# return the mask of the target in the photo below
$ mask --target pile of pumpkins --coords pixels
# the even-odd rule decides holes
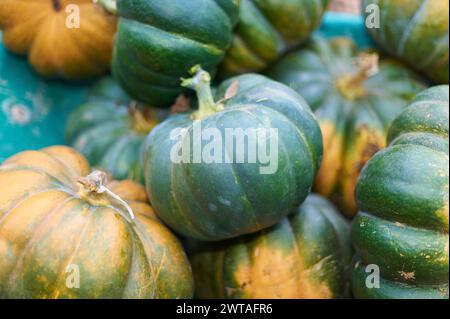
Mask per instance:
[[[449,298],[449,152],[448,1],[363,1],[363,11],[369,19],[379,18],[379,27],[367,29],[381,50],[359,50],[350,38],[326,39],[312,32],[319,26],[329,0],[71,0],[25,1],[3,0],[0,4],[0,23],[4,44],[10,51],[27,57],[35,71],[45,77],[65,82],[91,79],[111,70],[112,76],[100,79],[91,89],[88,100],[70,115],[66,127],[66,145],[21,152],[5,160],[0,167],[0,298],[438,298]],[[206,147],[206,140],[197,145],[191,139],[198,121],[205,127],[218,129],[277,128],[279,145],[278,169],[270,174],[261,174],[259,164],[235,162],[193,162],[182,155],[182,161],[173,162],[174,131],[182,129],[182,145]],[[66,28],[67,16],[80,10],[80,27]]]

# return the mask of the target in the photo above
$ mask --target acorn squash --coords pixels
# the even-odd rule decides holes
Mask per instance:
[[[241,10],[240,20],[234,33],[233,42],[221,67],[221,75],[226,76],[265,70],[269,65],[277,60],[286,51],[306,41],[312,31],[319,27],[322,16],[326,9],[329,0],[241,0]]]
[[[434,0],[430,1],[416,0],[391,1],[387,0],[363,0],[363,8],[372,5],[377,5],[377,15],[369,8],[365,11],[368,22],[379,18],[379,27],[367,28],[369,33],[379,45],[390,53],[405,61],[412,67],[420,71],[436,82],[449,84],[449,2],[445,0]]]
[[[180,77],[187,76],[190,69],[195,65],[200,64],[212,73],[222,60],[232,40],[232,29],[238,15],[239,0],[203,0],[192,3],[182,0],[117,0],[117,13],[120,18],[118,28],[117,38],[115,43],[112,67],[114,76],[133,98],[154,107],[170,107],[182,90],[179,84]]]
[[[159,111],[138,105],[132,101],[114,80],[108,77],[101,80],[93,87],[87,102],[79,107],[71,113],[68,119],[66,129],[66,142],[84,155],[88,160],[90,164],[108,172],[117,180],[131,179],[143,184],[144,178],[141,155],[142,145],[149,132],[166,116],[165,111]]]
[[[356,250],[355,262],[352,279],[353,293],[357,298],[449,298],[449,121],[449,86],[438,86],[423,92],[403,112],[393,123],[389,132],[389,147],[374,156],[362,171],[356,190],[357,201],[360,212],[355,219],[352,226],[352,237]],[[366,272],[367,265],[376,265],[379,269],[379,282],[373,281]],[[371,285],[366,285],[367,280]]]
[[[246,75],[230,79],[218,87],[215,101],[209,86],[210,78],[208,73],[198,68],[194,68],[195,77],[184,81],[183,85],[196,89],[199,101],[199,110],[193,113],[176,114],[152,130],[146,141],[144,160],[146,186],[151,201],[159,217],[180,234],[193,238],[212,241],[230,238],[257,231],[276,224],[307,197],[322,157],[322,139],[319,126],[305,101],[291,89],[260,75]],[[268,160],[261,156],[261,150],[265,150]]]
[[[0,167],[0,298],[133,298],[190,298],[193,293],[193,282],[190,266],[181,245],[173,234],[156,218],[147,202],[147,196],[142,186],[130,181],[106,183],[104,173],[97,171],[90,173],[90,168],[84,157],[71,148],[60,146],[55,146],[38,151],[25,151],[6,160]]]
[[[310,195],[303,204],[290,215],[275,226],[247,236],[214,245],[209,244],[191,244],[193,251],[191,258],[196,286],[196,296],[202,298],[285,299],[324,299],[349,297],[350,288],[349,281],[349,274],[352,252],[350,238],[350,225],[328,201],[318,195]]]
[[[267,74],[272,78],[288,85],[304,97],[318,117],[324,138],[324,158],[321,169],[315,182],[314,190],[322,195],[330,198],[339,206],[341,211],[349,216],[354,216],[357,212],[354,195],[357,178],[366,161],[379,150],[385,147],[386,132],[391,122],[417,93],[425,87],[408,69],[393,61],[384,59],[380,61],[377,52],[358,51],[352,41],[347,38],[335,38],[328,40],[316,36],[305,49],[289,54],[274,66]]]
[[[30,0],[26,1],[8,0],[1,0],[0,5],[0,27],[3,31],[3,41],[5,46],[14,53],[28,56],[28,60],[36,71],[44,77],[72,80],[78,80],[100,75],[109,71],[112,53],[113,39],[116,29],[116,18],[97,5],[91,0]]]

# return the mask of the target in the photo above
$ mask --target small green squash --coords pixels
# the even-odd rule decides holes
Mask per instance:
[[[310,195],[302,205],[289,216],[276,225],[257,233],[214,245],[193,243],[191,258],[196,286],[196,296],[200,298],[218,298],[271,299],[275,298],[290,299],[323,299],[348,297],[350,292],[349,275],[352,252],[350,238],[350,225],[328,201],[318,195]]]
[[[222,60],[232,40],[232,28],[237,19],[239,10],[239,0],[203,0],[194,2],[183,0],[160,0],[156,1],[142,0],[117,0],[117,13],[120,18],[114,49],[112,65],[113,74],[120,83],[132,97],[151,106],[158,107],[169,107],[182,91],[179,82],[180,77],[187,76],[190,69],[195,65],[200,64],[212,73]]]
[[[363,8],[369,8],[365,10],[368,21],[379,18],[379,27],[368,28],[368,32],[372,35],[376,42],[390,53],[402,59],[414,68],[420,71],[436,82],[449,84],[449,0],[404,0],[400,1],[382,0],[363,0]],[[370,5],[376,5],[378,14],[374,15]]]
[[[260,75],[246,75],[231,79],[218,87],[215,102],[209,86],[210,75],[197,67],[194,78],[184,81],[184,85],[196,89],[199,100],[199,111],[192,113],[178,114],[170,117],[152,131],[146,141],[144,167],[147,190],[151,201],[159,217],[180,234],[197,239],[214,241],[230,238],[257,231],[275,224],[288,214],[292,208],[302,203],[309,193],[322,156],[322,139],[319,126],[305,101],[291,89]],[[265,148],[276,156],[265,164],[261,157],[254,161],[250,160],[257,150]],[[266,133],[263,139],[253,138],[254,143],[249,143],[253,132],[256,136],[256,131]],[[226,142],[229,129],[236,134],[231,136],[232,147]],[[199,124],[204,131],[196,137],[195,129]],[[212,129],[214,136],[199,136],[208,133],[207,129]],[[245,147],[252,144],[255,148]],[[243,153],[245,158],[238,159]],[[239,140],[241,134],[245,140]],[[244,153],[239,151],[242,145]],[[202,156],[196,160],[196,154]],[[176,160],[177,155],[183,158]]]
[[[37,151],[24,151],[6,160],[0,167],[0,298],[41,299],[117,299],[190,298],[193,294],[193,279],[189,262],[179,241],[155,215],[148,204],[145,189],[133,181],[107,181],[105,173],[97,171],[93,172],[85,158],[73,149],[65,146],[54,146]]]
[[[268,73],[270,77],[289,86],[303,96],[316,114],[320,123],[324,140],[324,158],[321,169],[315,182],[314,190],[322,195],[330,198],[340,207],[342,212],[349,216],[354,216],[357,211],[354,196],[356,181],[363,166],[377,151],[385,147],[386,132],[391,122],[409,102],[424,86],[408,69],[393,61],[384,59],[380,61],[377,52],[358,51],[353,41],[348,38],[335,38],[330,41],[316,36],[305,49],[289,54],[274,66]]]
[[[449,298],[449,114],[449,86],[438,86],[423,92],[403,112],[393,123],[388,135],[389,147],[375,155],[367,164],[361,174],[356,191],[357,200],[360,211],[352,224],[352,239],[356,249],[355,263],[352,278],[353,294],[358,298]],[[368,275],[365,271],[367,265],[377,265],[381,276],[379,287],[370,289],[366,284]]]
[[[221,76],[226,76],[264,70],[290,48],[303,43],[320,24],[322,16],[328,4],[328,0],[242,0],[240,21],[235,31],[232,45],[227,54],[221,68]]]
[[[108,77],[99,81],[92,89],[87,102],[72,112],[69,117],[66,128],[66,142],[84,155],[92,165],[109,172],[117,180],[131,179],[144,184],[144,178],[141,155],[142,146],[146,136],[164,117],[166,112],[138,106],[133,102],[113,79]]]

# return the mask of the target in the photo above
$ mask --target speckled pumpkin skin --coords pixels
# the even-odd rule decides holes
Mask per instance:
[[[314,30],[320,25],[321,19],[329,1],[325,0],[241,0],[240,19],[235,31],[233,42],[221,67],[221,77],[265,70],[268,66],[279,58],[287,50],[304,42],[310,34]]]
[[[209,246],[202,244],[191,244],[193,251],[191,257],[196,285],[196,296],[200,298],[220,298],[271,299],[275,298],[292,299],[316,299],[343,298],[349,296],[349,271],[352,255],[349,224],[327,200],[316,195],[310,195],[301,207],[274,227],[238,239]]]
[[[356,191],[357,200],[360,211],[352,224],[352,238],[356,251],[352,280],[353,294],[358,298],[449,298],[449,147],[449,86],[438,86],[423,92],[403,112],[393,123],[389,133],[389,147],[375,155],[367,164],[361,174]],[[379,265],[381,276],[380,289],[369,289],[365,284],[368,275],[365,271],[366,265]]]
[[[79,80],[103,74],[109,70],[112,55],[113,39],[116,29],[117,19],[109,14],[99,6],[94,4],[91,0],[30,0],[26,1],[8,0],[1,0],[0,5],[0,27],[3,31],[3,44],[11,51],[21,55],[26,55],[33,68],[40,74],[46,77],[71,80]],[[78,28],[68,28],[66,22],[72,23],[71,14],[73,4],[79,7],[80,24]]]
[[[189,133],[183,136],[183,144],[189,139],[193,141],[193,128],[194,122],[192,113],[177,114],[170,117],[151,132],[146,141],[144,167],[147,192],[155,211],[162,220],[179,233],[187,237],[203,240],[212,241],[227,239],[254,232],[276,224],[290,212],[292,208],[301,204],[308,195],[322,158],[322,138],[319,126],[306,102],[294,91],[283,85],[260,75],[250,74],[236,77],[224,82],[217,88],[216,101],[222,101],[232,83],[238,83],[238,90],[234,96],[224,101],[223,110],[204,118],[201,124],[203,128],[216,128],[223,137],[226,129],[269,128],[278,130],[278,170],[272,174],[260,174],[260,163],[239,163],[235,160],[228,164],[224,159],[218,162],[195,164],[193,160],[177,163],[171,161],[171,152],[179,141],[170,137],[174,130],[186,128]],[[229,152],[235,159],[237,151],[234,146]],[[221,145],[222,150],[227,150],[224,138]],[[202,140],[203,149],[209,142]]]
[[[449,83],[449,2],[446,0],[404,0],[400,1],[382,0],[363,0],[363,8],[373,4],[378,5],[380,12],[380,28],[368,28],[368,31],[378,44],[395,56],[399,57],[416,69],[427,75],[431,79],[438,83]]]
[[[109,183],[108,187],[129,204],[137,217],[132,225],[127,219],[127,209],[103,194],[82,193],[76,180],[89,174],[90,170],[88,163],[79,153],[68,147],[57,146],[35,151],[22,152],[6,160],[0,168],[0,298],[190,298],[194,292],[190,267],[180,243],[162,223],[155,217],[142,187],[131,181]],[[67,284],[74,265],[79,269],[79,288],[73,289]]]
[[[338,86],[344,78],[357,72],[355,61],[359,53],[351,40],[347,38],[336,38],[329,41],[316,36],[306,48],[288,55],[270,69],[268,73],[269,77],[288,85],[304,97],[315,113],[320,123],[324,140],[324,158],[314,186],[316,192],[333,200],[347,216],[353,216],[357,213],[354,192],[358,176],[365,163],[379,150],[386,146],[386,132],[391,122],[424,86],[408,69],[391,60],[383,59],[379,62],[379,72],[360,83],[361,88],[344,90]]]
[[[199,64],[205,69],[213,73],[218,65],[222,60],[232,40],[232,28],[238,16],[239,0],[199,0],[192,4],[185,0],[117,0],[117,7],[119,19],[117,38],[115,43],[112,67],[114,76],[133,98],[154,107],[170,107],[182,90],[180,86],[180,78],[189,76],[188,71],[194,66]]]
[[[117,180],[131,179],[143,184],[144,178],[141,155],[143,142],[148,134],[166,115],[164,111],[156,111],[150,108],[138,108],[117,83],[112,78],[108,77],[101,80],[92,88],[87,102],[79,107],[71,113],[68,119],[65,134],[66,142],[84,155],[93,166],[109,172]]]

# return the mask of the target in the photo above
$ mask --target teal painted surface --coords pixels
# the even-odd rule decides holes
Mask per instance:
[[[375,48],[376,46],[367,32],[364,26],[364,20],[363,16],[343,13],[329,12],[324,15],[323,19],[322,24],[318,32],[322,35],[329,38],[343,36],[349,37],[353,39],[360,49]]]
[[[13,55],[6,51],[1,42],[1,32],[0,34],[0,163],[10,156],[18,152],[29,149],[38,149],[46,146],[64,143],[64,128],[67,116],[70,111],[82,103],[85,98],[86,85],[70,85],[66,83],[47,81],[40,78],[29,66],[26,59]]]

